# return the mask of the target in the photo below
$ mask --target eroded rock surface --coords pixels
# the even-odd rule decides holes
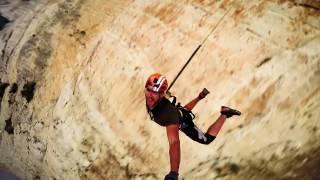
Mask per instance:
[[[201,48],[172,89],[172,93],[183,103],[188,103],[204,86],[212,93],[195,108],[196,122],[201,129],[205,129],[218,117],[221,104],[236,107],[243,112],[242,117],[228,120],[216,141],[207,147],[193,142],[181,134],[182,157],[180,177],[186,179],[319,179],[320,116],[320,5],[318,1],[297,0],[293,1],[280,0],[262,1],[236,0],[209,1],[197,0],[184,1],[102,0],[85,1],[81,0],[30,1],[14,0],[10,1],[2,0],[0,4],[1,15],[10,21],[0,28],[0,58],[0,166],[8,169],[24,179],[160,179],[169,171],[168,147],[164,129],[150,121],[145,109],[143,90],[145,80],[151,72],[162,72],[171,81],[195,49],[202,43]]]

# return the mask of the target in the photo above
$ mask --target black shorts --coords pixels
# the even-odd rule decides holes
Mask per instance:
[[[194,117],[195,118],[194,114],[190,111],[187,110],[182,107],[180,108],[178,108],[178,110],[180,114],[179,129],[189,137],[193,140],[202,144],[208,144],[212,142],[215,138],[215,136],[213,136],[207,133],[203,133],[193,122]]]

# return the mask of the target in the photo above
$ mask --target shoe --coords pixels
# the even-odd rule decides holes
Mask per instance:
[[[226,115],[227,117],[228,118],[233,116],[234,115],[240,116],[241,114],[241,112],[235,109],[230,108],[225,106],[222,106],[221,109],[220,113],[223,115]]]
[[[203,91],[199,93],[198,98],[201,99],[205,98],[210,92],[205,88],[202,90]]]

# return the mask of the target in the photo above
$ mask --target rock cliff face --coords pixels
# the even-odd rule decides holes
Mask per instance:
[[[181,134],[182,155],[180,176],[185,179],[319,179],[320,153],[320,2],[304,0],[279,0],[261,1],[239,0],[191,0],[187,1],[99,0],[58,0],[52,1],[1,0],[0,5],[1,16],[11,22],[3,25],[0,35],[1,60],[0,65],[0,167],[9,169],[23,179],[161,179],[169,170],[168,147],[164,129],[150,121],[145,109],[143,89],[146,78],[153,72],[162,72],[171,81],[198,45],[203,45],[171,91],[183,104],[194,98],[204,86],[212,93],[194,109],[197,125],[204,130],[218,117],[221,104],[236,107],[244,113],[241,117],[228,120],[217,139],[208,146],[197,144]]]

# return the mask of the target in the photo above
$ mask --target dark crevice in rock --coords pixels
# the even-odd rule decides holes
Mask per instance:
[[[0,3],[0,5],[7,5],[11,3],[7,0],[1,0]]]
[[[318,128],[316,126],[312,128],[312,130],[315,134],[317,132]]]
[[[4,60],[5,54],[5,50],[4,50],[6,47],[6,43],[5,46],[1,51],[1,60]]]
[[[7,119],[9,120],[5,120],[6,125],[5,126],[5,131],[9,134],[14,134],[14,127],[13,129],[11,118]]]
[[[240,168],[237,164],[231,163],[230,166],[230,171],[234,173],[234,174],[238,174],[238,173],[240,169]]]
[[[256,67],[258,68],[270,61],[272,58],[273,57],[266,57],[264,60],[259,63]]]
[[[308,9],[312,9],[316,11],[320,11],[320,4],[319,7],[315,5],[310,3],[311,4],[307,3],[296,3],[295,5],[303,7]]]
[[[13,32],[13,29],[9,34],[5,41],[5,44],[1,52],[2,52],[2,55],[1,56],[3,61],[5,59],[7,46],[9,40],[12,36]],[[7,64],[10,56],[7,55],[7,60],[6,58],[5,64]]]
[[[5,25],[11,21],[9,19],[5,17],[0,14],[0,31],[4,29]]]
[[[18,85],[15,83],[14,82],[11,86],[9,93],[13,94],[17,92],[18,88]]]
[[[26,102],[30,102],[33,99],[35,87],[36,83],[34,82],[27,82],[23,87],[22,92],[21,90],[21,95],[28,101]]]

